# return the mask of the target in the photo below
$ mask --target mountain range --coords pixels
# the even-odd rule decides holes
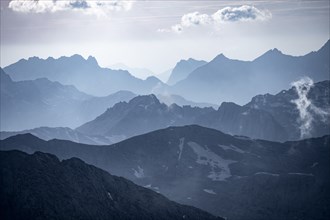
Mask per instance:
[[[124,101],[128,101],[137,95],[128,91],[121,91],[102,97],[97,97],[89,95],[78,90],[73,86],[69,86],[63,85],[58,82],[53,82],[45,78],[42,78],[34,80],[14,81],[0,68],[1,84],[1,103],[0,108],[1,122],[0,131],[20,131],[28,129],[30,130],[41,126],[56,127],[67,127],[74,128],[94,119],[115,104]],[[212,106],[216,109],[216,105],[205,103],[198,103],[187,100],[180,96],[171,94],[163,95],[159,94],[158,97],[161,101],[169,105],[175,103],[179,105],[204,106]],[[59,138],[56,134],[53,138]],[[64,135],[62,139],[68,139]]]
[[[29,133],[35,136],[44,140],[50,140],[54,139],[65,140],[74,141],[72,142],[94,145],[107,145],[121,141],[126,138],[123,136],[112,136],[110,137],[98,135],[90,135],[84,134],[67,127],[40,127],[32,129],[19,131],[10,131],[12,132],[4,131],[0,132],[0,140],[6,139],[6,138],[20,134],[25,134]]]
[[[302,77],[309,77],[317,82],[330,79],[329,75],[330,73],[329,63],[330,57],[330,41],[328,40],[322,48],[315,52],[311,52],[303,56],[294,56],[286,55],[276,49],[270,50],[252,61],[242,61],[228,58],[221,54],[217,56],[212,60],[206,64],[201,66],[193,71],[184,79],[175,84],[171,89],[171,93],[180,95],[190,100],[201,102],[219,103],[227,101],[234,102],[241,105],[247,103],[250,98],[258,94],[271,93],[275,93],[287,88],[291,82],[295,81]]]
[[[43,126],[58,127],[76,127],[90,120],[92,120],[111,106],[120,101],[128,101],[136,95],[127,91],[120,91],[114,94],[109,95],[105,97],[94,97],[78,90],[73,86],[67,85],[63,85],[57,82],[53,82],[45,78],[42,78],[34,80],[14,81],[1,69],[0,69],[1,109],[0,113],[1,117],[0,131],[16,131]]]
[[[32,57],[28,59],[22,59],[15,63],[4,68],[4,70],[14,81],[31,80],[42,78],[46,78],[52,81],[56,81],[65,85],[73,85],[79,90],[95,96],[105,96],[123,90],[127,90],[137,94],[145,94],[155,92],[158,87],[165,87],[167,86],[155,77],[149,77],[145,80],[142,80],[133,76],[127,70],[115,70],[100,67],[94,57],[90,56],[86,59],[79,55],[74,55],[70,57],[61,57],[57,59],[50,57],[46,59],[41,59],[37,57]]]
[[[0,194],[1,198],[0,205],[0,215],[1,219],[22,219],[26,220],[43,219],[127,219],[160,219],[164,220],[175,219],[221,219],[196,208],[178,204],[151,190],[136,185],[130,181],[120,177],[114,176],[100,169],[85,163],[79,159],[75,158],[61,161],[54,155],[37,152],[31,155],[18,151],[0,151]]]
[[[193,125],[181,127],[171,127],[128,139],[110,146],[96,146],[84,145],[62,140],[45,141],[28,134],[14,136],[1,141],[0,150],[20,150],[30,153],[40,151],[54,154],[61,159],[76,157],[116,175],[129,179],[140,185],[160,193],[177,202],[197,207],[217,215],[226,217],[233,220],[250,219],[328,219],[330,215],[330,180],[329,176],[330,168],[328,155],[330,154],[329,136],[298,141],[281,143],[231,136],[213,129]]]
[[[122,135],[130,137],[170,126],[179,126],[192,124],[196,124],[216,129],[229,134],[246,136],[253,138],[277,141],[296,140],[301,139],[301,129],[300,114],[298,109],[293,102],[299,97],[296,90],[293,86],[291,89],[282,91],[275,95],[266,94],[254,97],[248,104],[241,106],[234,103],[222,103],[220,107],[216,110],[212,108],[202,108],[187,106],[182,107],[174,104],[168,106],[160,102],[155,95],[142,96],[138,96],[127,102],[118,103],[95,119],[75,129],[82,133],[88,134],[109,136],[116,135]],[[329,134],[330,110],[329,81],[324,81],[315,84],[308,93],[306,98],[321,111],[326,114],[320,115],[316,112],[310,112],[308,116],[312,118],[309,137],[315,137]]]
[[[301,138],[301,128],[300,113],[293,101],[298,98],[298,93],[294,87],[288,90],[284,90],[275,95],[266,94],[253,97],[251,101],[243,106],[225,102],[216,110],[217,106],[205,103],[195,103],[175,95],[156,95],[139,96],[127,91],[121,91],[106,97],[94,97],[83,93],[77,90],[72,86],[64,86],[59,83],[43,79],[16,82],[11,80],[9,76],[2,72],[1,89],[1,138],[24,133],[31,133],[45,140],[56,139],[70,140],[81,143],[102,145],[117,142],[126,138],[174,125],[179,126],[193,124],[197,124],[219,130],[229,134],[246,136],[254,138],[276,141],[297,140]],[[329,80],[313,84],[306,97],[320,112],[308,110],[309,115],[312,119],[310,124],[309,137],[315,137],[329,134],[330,108],[329,87]],[[80,126],[75,130],[69,128],[57,127],[62,125],[72,127]],[[194,106],[206,106],[203,108]]]
[[[52,81],[57,81],[65,85],[73,85],[79,90],[91,95],[98,96],[105,96],[121,90],[127,90],[140,95],[144,95],[152,93],[157,94],[176,94],[194,102],[211,103],[233,102],[242,105],[248,102],[250,98],[259,94],[272,93],[272,94],[287,88],[292,82],[306,76],[317,82],[320,81],[329,80],[330,41],[328,40],[321,49],[315,52],[311,52],[303,56],[293,56],[284,54],[277,49],[270,50],[252,61],[243,61],[227,58],[222,53],[209,62],[199,61],[193,59],[183,60],[179,61],[173,70],[168,81],[169,85],[164,83],[154,76],[149,77],[144,80],[139,79],[131,75],[128,71],[122,70],[115,70],[100,67],[95,58],[90,56],[86,59],[79,55],[74,55],[70,57],[61,57],[57,59],[50,57],[46,59],[41,59],[37,57],[32,57],[28,59],[22,59],[4,68],[5,72],[15,81],[28,80],[33,80],[39,78],[46,78]]]

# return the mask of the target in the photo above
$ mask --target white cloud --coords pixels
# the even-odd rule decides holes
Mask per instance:
[[[314,85],[314,83],[312,79],[308,77],[304,77],[299,80],[292,83],[291,84],[295,89],[297,93],[298,97],[297,99],[291,101],[296,105],[296,107],[299,112],[299,116],[298,123],[300,123],[299,129],[300,129],[301,138],[311,137],[310,136],[310,134],[313,126],[314,116],[320,116],[323,122],[326,122],[330,114],[330,112],[319,108],[312,103],[311,100],[309,100],[307,96],[310,90]]]
[[[184,29],[189,27],[207,25],[212,24],[216,24],[228,22],[249,21],[264,21],[269,19],[272,17],[271,13],[267,10],[262,10],[255,8],[257,7],[246,5],[238,7],[226,7],[222,9],[218,10],[218,11],[211,15],[205,14],[201,14],[198,12],[194,12],[183,15],[179,24],[174,24],[171,28],[167,29],[158,29],[159,32],[172,32],[181,33]]]
[[[196,25],[201,25],[210,24],[212,21],[211,17],[209,15],[205,14],[201,14],[198,12],[192,12],[194,13],[189,13],[182,16],[181,21],[181,25],[185,27],[188,27]]]
[[[260,10],[253,6],[245,5],[238,7],[226,7],[217,11],[217,12],[212,15],[212,17],[215,21],[220,22],[227,22],[246,21],[261,20],[261,21],[269,19],[272,15],[271,14],[268,10]]]
[[[65,1],[59,0],[12,0],[9,4],[9,8],[16,12],[29,13],[46,13],[50,12],[52,13],[60,11],[79,11],[88,14],[94,14],[98,16],[106,16],[112,11],[126,11],[131,9],[133,1],[116,0],[109,1],[99,0],[69,0]]]

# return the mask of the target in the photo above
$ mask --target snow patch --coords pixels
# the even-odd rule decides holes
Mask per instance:
[[[318,162],[317,162],[313,163],[314,164],[310,167],[313,168],[318,165]]]
[[[151,189],[159,193],[160,192],[156,190],[159,190],[159,187],[155,186],[153,186],[150,184],[146,185],[143,187]]]
[[[112,200],[113,200],[113,198],[110,193],[111,192],[107,192],[108,197]]]
[[[244,112],[240,114],[243,115],[245,116],[249,114],[249,112],[247,111]]]
[[[184,139],[186,138],[180,138],[179,151],[179,155],[178,160],[182,159],[181,158],[182,152],[184,145]]]
[[[313,174],[309,173],[287,173],[290,175],[295,175],[308,176],[315,176]]]
[[[203,147],[194,142],[188,142],[188,144],[193,150],[197,156],[197,158],[196,162],[199,164],[210,166],[211,168],[210,174],[207,176],[214,181],[222,181],[232,176],[228,165],[237,161],[223,159],[223,158],[211,151],[206,147]]]
[[[235,146],[231,145],[230,146],[222,145],[218,144],[218,146],[225,150],[231,150],[235,151],[239,153],[244,153],[246,152],[242,150]]]
[[[203,189],[204,192],[215,195],[217,194],[211,189]]]
[[[137,170],[133,169],[132,169],[134,172],[134,176],[138,178],[144,178],[145,177],[144,172],[144,171],[139,165]]]
[[[274,176],[278,177],[279,175],[280,174],[276,174],[267,172],[258,172],[253,175],[267,175]]]

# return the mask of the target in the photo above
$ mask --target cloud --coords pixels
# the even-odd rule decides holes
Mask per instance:
[[[308,98],[307,96],[310,90],[314,85],[314,83],[312,79],[308,77],[304,77],[299,80],[292,83],[291,84],[295,89],[297,93],[298,97],[297,99],[290,101],[295,104],[299,112],[299,116],[298,120],[301,138],[311,137],[310,136],[310,134],[312,130],[313,121],[315,116],[320,116],[322,121],[325,122],[327,121],[327,116],[329,116],[330,112],[319,108],[312,103]]]
[[[27,13],[53,13],[61,11],[79,11],[88,14],[94,14],[98,16],[106,16],[112,11],[126,11],[131,9],[133,1],[116,0],[111,1],[91,0],[69,0],[65,1],[59,0],[11,0],[8,7],[14,11],[18,12]]]
[[[171,27],[172,28],[166,29],[158,29],[158,32],[172,32],[181,33],[185,27],[189,27],[201,25],[206,25],[212,23],[212,19],[209,15],[205,14],[201,14],[198,12],[191,12],[193,13],[189,13],[182,16],[180,24],[176,24]]]
[[[260,10],[253,6],[245,5],[238,7],[226,7],[217,11],[217,12],[212,15],[212,17],[215,21],[220,22],[227,22],[246,21],[261,20],[261,21],[269,19],[272,15],[271,14],[268,10]]]
[[[251,21],[264,21],[269,19],[272,17],[271,13],[267,10],[262,10],[255,8],[257,7],[246,5],[238,7],[226,7],[217,11],[213,14],[210,15],[206,14],[202,14],[198,12],[194,12],[183,15],[179,24],[175,24],[170,28],[158,29],[159,32],[173,32],[180,33],[186,28],[196,26],[202,26],[212,24],[216,24],[228,22]]]
[[[181,25],[185,27],[188,27],[197,25],[201,25],[210,24],[212,21],[211,17],[209,15],[205,14],[201,14],[198,12],[192,12],[194,13],[189,13],[182,16],[181,21]]]

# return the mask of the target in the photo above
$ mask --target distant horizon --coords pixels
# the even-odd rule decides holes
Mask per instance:
[[[319,1],[256,1],[174,1],[170,3],[166,1],[99,1],[103,4],[97,4],[93,1],[82,0],[76,3],[52,1],[36,1],[4,0],[0,2],[1,8],[1,33],[0,66],[6,66],[22,58],[36,56],[44,58],[49,56],[56,57],[80,54],[84,57],[91,55],[97,58],[100,66],[107,67],[117,63],[123,63],[129,67],[149,69],[157,75],[173,67],[181,59],[187,59],[191,57],[197,60],[209,61],[222,52],[228,57],[243,60],[252,60],[272,48],[277,48],[285,54],[300,56],[321,47],[330,35],[329,0]]]
[[[13,62],[6,65],[0,65],[1,68],[4,68],[18,62],[18,61],[23,60],[27,60],[31,58],[37,58],[43,60],[47,60],[48,58],[52,58],[56,60],[61,58],[63,57],[68,58],[72,57],[76,55],[80,56],[85,60],[87,61],[89,57],[95,58],[98,64],[101,68],[107,68],[115,70],[117,69],[126,70],[133,76],[137,78],[145,80],[147,78],[153,76],[157,77],[168,70],[173,69],[178,62],[185,60],[192,59],[200,61],[202,60],[208,62],[209,62],[216,58],[217,56],[222,55],[229,59],[234,60],[245,61],[249,62],[253,61],[258,58],[270,51],[277,50],[283,54],[284,55],[291,56],[295,57],[304,56],[312,52],[315,52],[319,50],[324,46],[330,41],[330,38],[324,42],[318,49],[314,49],[310,51],[303,54],[295,55],[297,54],[291,54],[283,53],[283,50],[275,47],[271,49],[266,50],[256,57],[252,59],[246,60],[239,59],[235,57],[229,57],[225,54],[220,52],[216,56],[209,60],[203,59],[197,59],[193,57],[190,57],[186,59],[182,59],[178,60],[177,61],[173,66],[169,67],[165,70],[163,72],[157,73],[147,67],[141,66],[135,67],[137,66],[130,66],[125,63],[119,62],[108,65],[105,66],[100,63],[98,57],[91,54],[90,55],[74,54],[69,55],[51,56],[43,57],[37,56],[23,57]],[[145,69],[150,71],[154,73],[153,75],[143,76],[134,74],[127,69],[117,68],[113,68],[111,67],[116,65],[124,65],[129,68],[135,69]]]

